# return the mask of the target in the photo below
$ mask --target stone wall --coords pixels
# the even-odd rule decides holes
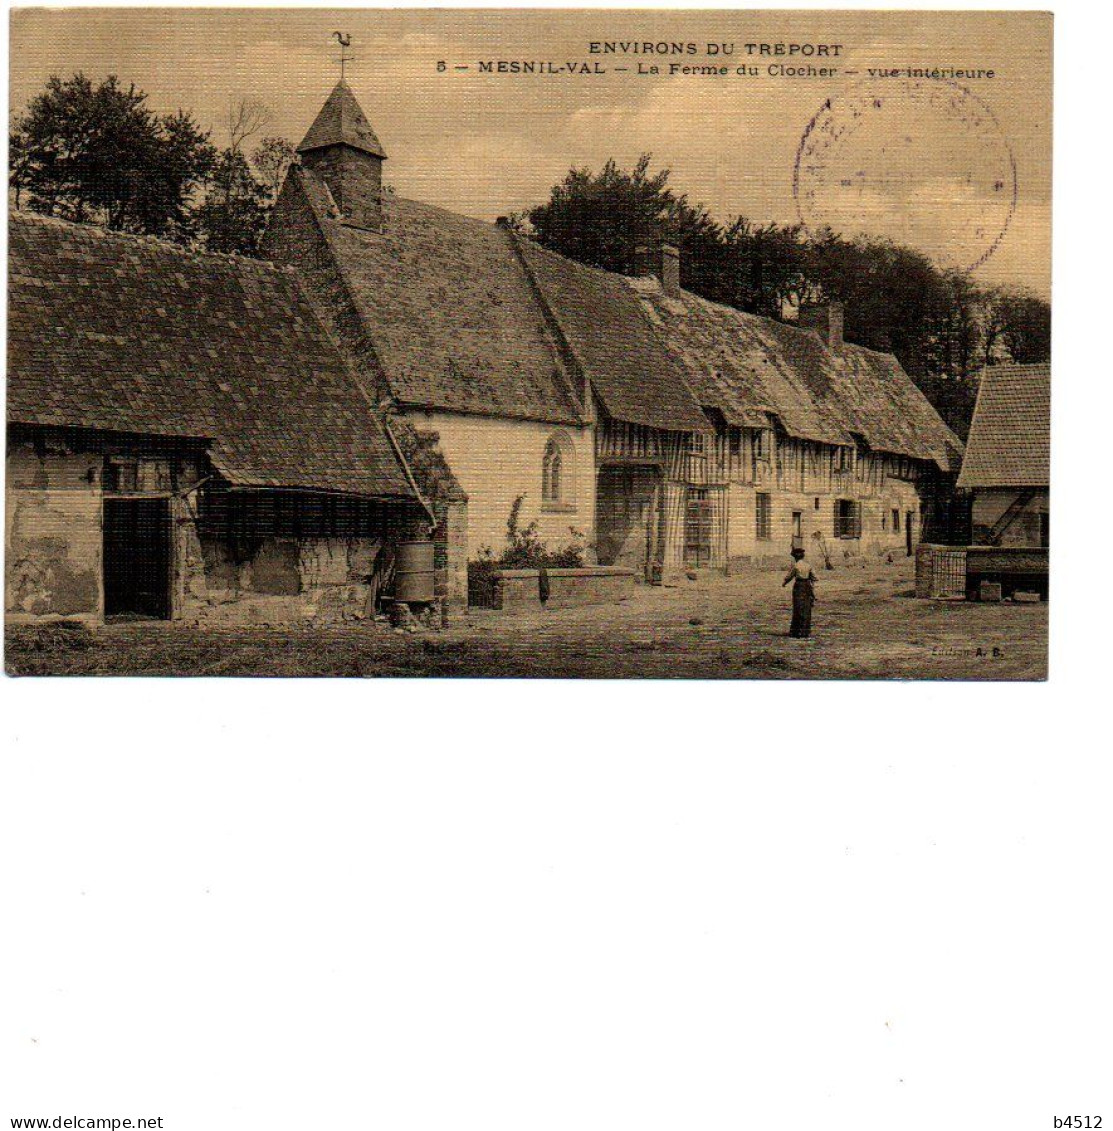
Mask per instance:
[[[437,521],[434,533],[434,561],[436,596],[447,600],[452,608],[466,608],[468,597],[468,501],[449,501],[443,500],[434,504]]]
[[[375,538],[263,538],[250,556],[241,558],[225,539],[204,534],[198,536],[194,527],[186,570],[190,582],[180,616],[189,621],[229,623],[304,620],[319,618],[361,618],[371,614],[376,589],[369,581],[383,541]]]
[[[5,613],[10,620],[72,618],[95,623],[101,619],[103,604],[101,580],[101,456],[89,453],[73,453],[63,444],[47,442],[36,450],[30,443],[9,444],[6,462],[7,485],[5,535]]]
[[[433,430],[439,435],[439,445],[457,481],[468,497],[467,514],[468,560],[475,560],[485,546],[497,555],[505,548],[507,521],[516,496],[523,495],[520,526],[537,519],[541,538],[554,550],[571,541],[570,527],[578,530],[593,542],[595,496],[593,429],[438,412],[427,413],[407,412],[406,416],[416,428]],[[567,483],[570,502],[556,510],[542,506],[542,462],[549,437],[562,432],[573,459],[562,468]]]
[[[633,594],[636,577],[635,572],[627,568],[595,566],[579,568],[555,568],[547,570],[548,596],[544,603],[549,609],[618,602],[629,598]]]
[[[498,570],[493,575],[494,597],[490,607],[505,612],[537,611],[543,607],[555,609],[617,602],[627,599],[634,593],[635,571],[626,568],[605,566],[590,566],[579,568],[521,569]]]

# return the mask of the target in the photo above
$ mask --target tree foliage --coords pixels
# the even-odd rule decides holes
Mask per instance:
[[[219,252],[257,254],[262,233],[288,167],[297,155],[292,145],[278,137],[264,137],[249,159],[244,155],[245,143],[269,124],[270,110],[253,98],[229,103],[222,122],[229,145],[219,151],[187,112],[159,116],[146,107],[147,96],[132,85],[125,88],[114,75],[97,84],[80,73],[67,80],[54,76],[14,121],[10,133],[10,186],[14,207],[116,230],[156,235]]]
[[[263,138],[251,156],[251,163],[267,195],[268,201],[272,206],[277,197],[289,168],[297,158],[296,148],[285,139],[272,136]]]
[[[208,179],[204,198],[195,211],[196,231],[201,244],[209,251],[252,255],[256,253],[265,228],[269,210],[266,190],[254,177],[246,159],[237,149],[228,148],[221,152]]]
[[[93,222],[114,230],[176,235],[190,230],[192,199],[213,166],[216,152],[189,114],[156,115],[145,106],[147,96],[133,86],[124,87],[114,75],[97,85],[80,73],[65,82],[54,75],[13,124],[10,140],[10,178],[17,206],[26,206],[37,212],[79,222]]]

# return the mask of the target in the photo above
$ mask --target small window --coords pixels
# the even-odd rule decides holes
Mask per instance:
[[[690,454],[695,455],[702,456],[706,454],[706,439],[703,433],[691,433],[689,437],[688,449]]]
[[[882,509],[881,516],[881,529],[883,532],[888,530],[888,520],[887,513]]]
[[[901,515],[899,509],[892,509],[891,513],[892,517],[892,529],[894,533],[899,533],[901,528]]]
[[[729,430],[729,453],[731,457],[736,458],[740,457],[742,448],[742,442],[741,429],[732,426]]]
[[[770,457],[770,431],[765,429],[759,429],[754,434],[754,457],[759,460],[768,460]]]
[[[839,447],[837,450],[837,469],[840,473],[849,471],[851,466],[851,450],[846,447]]]
[[[1039,530],[1040,546],[1043,548],[1049,548],[1049,513],[1045,512],[1039,514]]]
[[[798,511],[792,511],[792,531],[794,538],[800,538],[802,535],[802,512]]]
[[[845,499],[836,499],[835,503],[834,524],[834,533],[835,537],[846,539],[859,538],[861,534],[860,523],[860,509],[857,501]]]
[[[104,490],[109,493],[127,493],[139,491],[139,460],[119,457],[107,457],[104,472]]]
[[[771,536],[771,496],[767,493],[757,493],[756,498],[756,536],[758,540],[769,540]]]

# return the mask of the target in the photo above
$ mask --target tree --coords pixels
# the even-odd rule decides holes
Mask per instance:
[[[720,230],[702,205],[691,206],[684,195],[675,195],[668,187],[670,170],[649,174],[651,154],[643,154],[630,171],[621,170],[612,158],[597,175],[586,169],[571,169],[563,181],[552,189],[549,201],[527,211],[524,220],[532,237],[544,246],[580,262],[604,269],[628,274],[633,271],[637,240],[651,233],[667,232],[682,248],[682,279],[685,284],[716,277],[721,246]],[[523,226],[523,217],[516,217],[516,224]]]
[[[265,137],[251,155],[251,163],[258,174],[271,205],[276,200],[290,165],[298,158],[295,147],[283,137]]]
[[[1024,292],[979,290],[967,275],[941,270],[922,252],[885,240],[860,236],[849,239],[831,230],[806,233],[800,225],[759,224],[741,214],[720,226],[702,205],[691,206],[685,196],[672,190],[668,168],[652,174],[647,153],[627,172],[610,159],[599,172],[573,168],[551,191],[548,201],[509,219],[512,226],[549,248],[580,262],[625,274],[632,273],[636,241],[650,229],[666,233],[681,246],[681,285],[705,298],[782,321],[804,302],[841,301],[845,307],[845,332],[849,341],[894,354],[948,423],[961,434],[966,434],[976,395],[975,372],[993,360],[1041,360],[1050,350],[1050,306]]]
[[[996,339],[1004,349],[1008,360],[1018,364],[1025,364],[1048,361],[1051,353],[1051,309],[1048,303],[1029,292],[1017,289],[1002,289],[993,293],[989,303],[989,316],[996,332]],[[987,354],[987,362],[995,359]]]
[[[723,234],[725,249],[723,268],[714,286],[714,300],[751,312],[782,320],[786,306],[799,304],[805,296],[808,286],[806,250],[799,226],[784,227],[771,223],[761,226],[739,215],[728,225]]]
[[[10,140],[10,168],[17,206],[78,222],[93,222],[112,229],[185,238],[189,231],[191,201],[212,165],[215,155],[206,135],[186,112],[158,117],[146,107],[146,95],[132,85],[125,89],[113,75],[95,87],[83,73],[65,81],[54,75],[13,124]]]
[[[269,204],[265,188],[255,179],[243,154],[236,149],[230,148],[221,152],[210,175],[204,200],[197,208],[194,215],[198,237],[205,248],[210,251],[256,255],[269,213]]]
[[[272,114],[269,108],[258,99],[244,98],[230,102],[225,111],[224,124],[228,137],[228,149],[237,152],[242,148],[243,142],[257,133],[272,120]]]
[[[273,200],[258,180],[242,151],[243,143],[270,122],[272,112],[258,99],[240,99],[228,103],[223,120],[229,146],[219,153],[207,178],[204,199],[195,210],[194,217],[199,240],[208,251],[256,255]]]

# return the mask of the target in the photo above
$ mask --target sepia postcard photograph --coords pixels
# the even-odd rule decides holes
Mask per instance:
[[[444,676],[1000,680],[1046,679],[1050,525],[1052,15],[1038,12],[642,11],[17,8],[11,11],[4,661],[9,675]]]
[[[625,7],[224,6],[34,6],[9,2],[6,262],[3,659],[0,696],[0,1128],[96,1131],[1113,1131],[1113,979],[1107,926],[1113,778],[1108,751],[1108,421],[1110,16],[1085,0],[1059,0],[1055,10]],[[1058,515],[1051,584],[1051,469]]]

